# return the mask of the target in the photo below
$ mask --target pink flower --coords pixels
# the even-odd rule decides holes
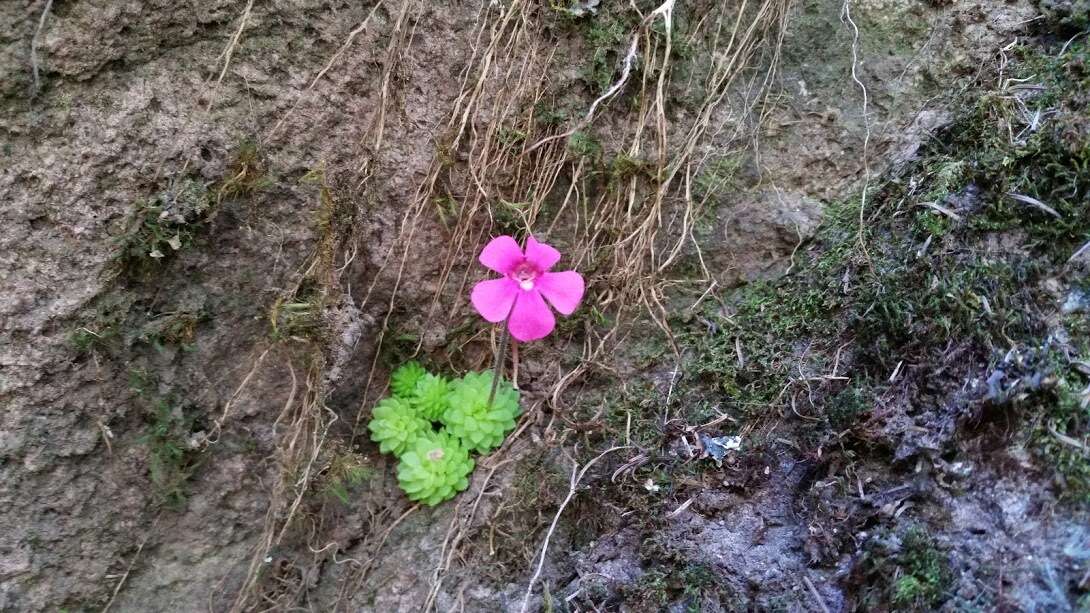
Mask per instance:
[[[563,315],[570,315],[577,307],[584,293],[584,279],[575,271],[549,272],[562,256],[555,248],[537,241],[531,236],[527,238],[525,254],[512,236],[500,236],[490,241],[478,257],[482,265],[503,275],[502,278],[482,281],[474,285],[470,299],[478,312],[489,322],[496,323],[507,320],[510,333],[515,339],[524,342],[540,339],[548,335],[555,327],[555,318],[545,301]]]

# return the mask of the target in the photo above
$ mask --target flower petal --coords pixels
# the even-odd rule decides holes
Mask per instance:
[[[510,279],[504,278],[481,281],[475,285],[471,293],[471,301],[477,312],[489,322],[498,323],[506,319],[511,312],[516,298],[520,292],[518,285]]]
[[[536,287],[555,309],[563,315],[570,315],[578,306],[584,294],[584,279],[578,272],[572,271],[562,271],[564,272],[546,273],[537,279]]]
[[[540,339],[548,335],[555,326],[555,318],[539,292],[535,290],[520,292],[508,320],[509,329],[513,337],[519,341],[526,342]]]
[[[517,266],[523,261],[524,257],[521,249],[515,239],[508,235],[504,235],[492,239],[484,248],[479,256],[479,260],[481,264],[499,273],[506,275],[512,273]]]
[[[533,236],[528,236],[526,244],[526,248],[525,259],[544,272],[548,270],[560,260],[561,256],[559,251],[552,247],[546,244],[538,242]]]

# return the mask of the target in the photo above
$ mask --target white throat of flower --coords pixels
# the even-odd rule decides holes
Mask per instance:
[[[513,279],[517,282],[520,288],[525,291],[529,291],[534,289],[536,279],[539,275],[538,270],[532,265],[527,262],[522,262],[515,270],[512,274]]]

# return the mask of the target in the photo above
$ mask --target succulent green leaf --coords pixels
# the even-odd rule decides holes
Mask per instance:
[[[384,453],[392,453],[399,456],[419,437],[432,429],[430,423],[421,417],[416,410],[408,401],[394,397],[384,399],[374,408],[369,426],[371,433],[371,440],[380,444],[380,451]]]
[[[449,433],[458,437],[469,450],[485,453],[499,446],[508,432],[514,428],[516,419],[520,413],[519,394],[510,383],[500,381],[490,408],[488,404],[493,378],[492,372],[478,373],[470,373],[453,384],[449,399],[450,404],[441,420]]]
[[[401,398],[409,398],[412,394],[417,384],[428,373],[417,361],[409,361],[394,371],[391,376],[390,383],[391,390],[394,396]]]
[[[410,398],[411,402],[421,416],[432,421],[440,421],[449,406],[449,398],[451,390],[451,384],[446,378],[426,373],[417,383]]]
[[[429,430],[417,438],[401,456],[397,471],[399,485],[410,499],[432,506],[451,498],[468,487],[468,476],[474,468],[474,462],[457,438],[443,432],[435,432]]]

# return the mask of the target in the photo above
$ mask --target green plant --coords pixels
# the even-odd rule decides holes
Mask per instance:
[[[392,397],[381,400],[374,409],[372,419],[369,423],[369,428],[372,432],[371,440],[380,443],[380,451],[384,453],[392,453],[398,457],[409,448],[413,442],[423,434],[432,430],[429,423],[422,418],[417,409],[409,402],[400,398]]]
[[[493,379],[491,373],[470,373],[453,382],[444,377],[428,373],[416,362],[408,362],[393,372],[390,385],[396,396],[383,399],[375,408],[368,426],[372,434],[371,439],[379,443],[381,453],[392,453],[399,458],[398,473],[399,483],[410,499],[433,505],[448,499],[467,486],[467,476],[474,465],[468,454],[472,451],[487,452],[500,444],[505,434],[514,427],[514,419],[519,413],[518,394],[511,385],[500,385],[490,408],[488,403]],[[432,422],[444,423],[437,432]],[[411,388],[407,396],[398,395]]]
[[[339,500],[344,504],[349,504],[349,491],[361,485],[372,476],[373,470],[359,454],[339,450],[334,452],[325,471],[323,491]]]
[[[905,611],[934,610],[942,603],[946,591],[953,581],[948,558],[936,545],[924,528],[917,526],[907,530],[898,538],[880,539],[867,545],[862,566],[864,575],[860,577],[865,584],[862,604],[868,609],[885,609]]]
[[[459,438],[470,449],[484,454],[501,444],[506,433],[514,428],[516,418],[520,412],[518,392],[509,384],[498,385],[490,407],[489,400],[492,391],[493,375],[489,373],[469,373],[462,379],[456,382],[450,395],[450,406],[442,420],[448,432]]]
[[[610,163],[609,174],[610,180],[616,183],[625,181],[633,177],[644,176],[651,178],[655,178],[655,170],[653,164],[645,160],[630,156],[623,152],[617,154]]]
[[[412,394],[416,387],[418,382],[428,373],[417,361],[409,361],[398,368],[392,373],[390,381],[390,387],[392,392],[396,397],[408,399]]]
[[[591,135],[582,131],[577,131],[572,133],[568,140],[568,150],[579,157],[588,158],[595,160],[601,157],[603,152],[602,144]]]
[[[215,191],[215,198],[217,203],[227,199],[233,199],[251,195],[272,185],[272,181],[266,174],[266,166],[255,141],[247,140],[240,144],[234,154],[233,160],[222,179],[218,184]]]
[[[325,332],[325,325],[322,318],[323,306],[323,294],[313,281],[308,279],[295,291],[289,296],[278,298],[271,307],[268,314],[271,335],[274,340],[292,339],[298,341],[320,340]]]
[[[695,180],[696,195],[701,198],[711,197],[719,193],[737,190],[741,182],[741,177],[745,164],[745,159],[739,155],[727,155],[714,159],[702,168]]]
[[[451,385],[447,379],[426,372],[419,379],[413,389],[409,400],[419,415],[430,421],[440,421],[447,411],[450,403]]]
[[[948,559],[935,545],[930,536],[922,528],[912,528],[903,537],[901,552],[897,559],[897,563],[906,575],[900,578],[895,585],[892,600],[895,604],[935,605],[940,601],[944,591],[951,581]]]
[[[149,404],[147,415],[148,424],[144,434],[139,440],[148,449],[148,471],[156,495],[165,507],[177,509],[184,505],[187,495],[185,484],[197,468],[197,457],[190,441],[190,435],[193,429],[194,419],[182,404],[176,401],[172,394],[158,395],[158,378],[142,369],[132,369],[130,373],[130,388],[141,398],[145,399]]]
[[[147,343],[159,350],[168,345],[179,345],[183,350],[190,349],[195,338],[198,324],[208,319],[207,313],[202,312],[179,311],[175,312],[163,313],[154,317],[139,331],[136,340]]]
[[[1035,421],[1031,437],[1036,453],[1049,464],[1056,473],[1057,481],[1061,484],[1060,493],[1062,497],[1085,503],[1090,501],[1090,454],[1086,452],[1085,441],[1090,439],[1090,396],[1083,390],[1090,390],[1082,376],[1073,368],[1064,363],[1062,367],[1057,368],[1060,378],[1055,388],[1031,396],[1027,401],[1027,410],[1040,417]]]
[[[113,260],[115,266],[120,273],[130,276],[147,277],[162,263],[194,242],[197,228],[205,217],[210,207],[208,191],[205,185],[191,179],[183,179],[172,182],[162,191],[150,200],[137,203],[129,218],[125,232],[116,240],[117,248]]]
[[[619,44],[625,39],[627,32],[626,24],[613,15],[603,14],[589,22],[585,35],[586,40],[590,47],[590,60],[588,65],[583,68],[583,78],[597,92],[602,92],[610,87],[616,68]]]
[[[416,439],[408,450],[402,455],[397,471],[399,485],[410,499],[431,506],[447,500],[468,487],[468,476],[474,467],[474,462],[469,456],[468,452],[455,437],[443,432],[429,432]]]
[[[70,344],[75,350],[79,354],[87,353],[92,351],[106,348],[110,340],[116,336],[116,330],[112,328],[106,328],[98,331],[87,326],[81,326],[70,333],[68,339]]]

